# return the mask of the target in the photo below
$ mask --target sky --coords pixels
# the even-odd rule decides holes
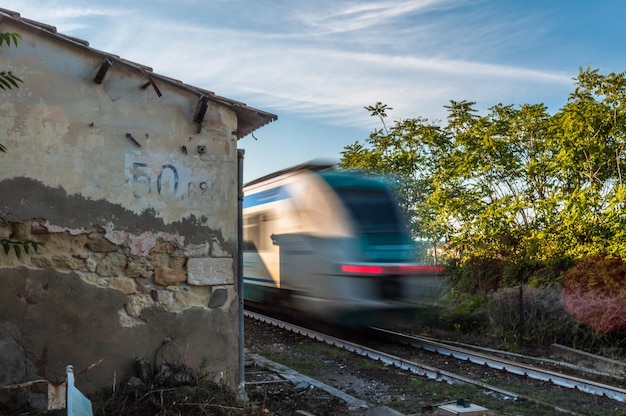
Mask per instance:
[[[238,147],[245,150],[244,183],[272,172],[315,159],[338,162],[345,147],[358,141],[364,145],[371,132],[383,125],[364,108],[380,102],[389,106],[387,125],[398,120],[421,117],[445,125],[446,107],[451,100],[476,102],[475,108],[485,114],[492,105],[545,104],[553,114],[567,102],[580,68],[598,69],[601,74],[626,71],[626,54],[622,48],[626,41],[626,0],[381,0],[377,1],[325,0],[122,0],[95,1],[67,0],[2,0],[0,7],[20,13],[24,17],[57,27],[57,32],[89,41],[90,47],[151,67],[152,71],[279,116],[276,121],[239,140]]]

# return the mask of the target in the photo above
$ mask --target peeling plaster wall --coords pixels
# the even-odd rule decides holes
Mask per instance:
[[[238,306],[236,289],[237,227],[237,118],[231,110],[210,101],[201,126],[192,120],[199,97],[173,83],[160,83],[161,98],[146,83],[146,76],[132,67],[115,62],[100,85],[92,81],[103,59],[78,45],[67,44],[34,30],[2,22],[0,32],[19,32],[24,37],[17,47],[0,47],[0,69],[13,72],[24,81],[18,89],[0,91],[0,142],[9,150],[0,157],[0,238],[44,243],[36,252],[0,254],[0,386],[43,378],[60,382],[69,363],[78,371],[102,359],[101,363],[77,377],[77,386],[87,393],[127,381],[135,373],[137,357],[147,358],[154,370],[158,356],[168,358],[217,379],[234,390],[238,387]]]

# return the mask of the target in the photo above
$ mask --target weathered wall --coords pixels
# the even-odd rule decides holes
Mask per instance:
[[[239,336],[236,276],[237,236],[237,117],[230,109],[210,101],[200,128],[193,120],[199,96],[173,82],[158,83],[161,98],[147,82],[147,73],[115,60],[100,85],[92,81],[104,58],[90,50],[3,20],[0,32],[20,32],[23,38],[18,47],[0,47],[0,69],[12,71],[24,81],[20,88],[0,92],[0,142],[9,150],[0,156],[0,238],[44,242],[37,252],[0,254],[0,386],[44,377],[52,381],[62,380],[67,363],[79,370],[103,358],[102,363],[77,377],[77,387],[88,392],[126,380],[135,373],[135,357],[146,357],[154,366],[158,356],[186,365],[235,389],[239,378],[238,348]]]

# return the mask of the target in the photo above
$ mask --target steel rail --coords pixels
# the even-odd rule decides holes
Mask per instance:
[[[473,385],[494,392],[498,393],[505,397],[513,398],[515,400],[525,400],[555,409],[565,414],[580,416],[580,414],[567,409],[561,408],[537,399],[524,395],[502,389],[477,380],[472,379],[440,369],[435,368],[427,365],[417,363],[395,356],[331,336],[312,330],[246,310],[245,316],[280,328],[357,354],[412,373],[417,375],[424,376],[430,379],[438,381],[444,381],[450,384],[458,382]]]
[[[481,365],[519,375],[546,382],[550,382],[560,387],[573,388],[586,393],[599,396],[604,396],[620,402],[626,402],[626,390],[620,388],[551,371],[537,368],[531,365],[515,362],[506,359],[484,354],[453,346],[422,337],[412,336],[380,328],[370,328],[376,331],[382,332],[388,337],[393,337],[400,342],[432,352]]]

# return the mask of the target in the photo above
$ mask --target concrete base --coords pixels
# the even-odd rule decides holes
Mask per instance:
[[[445,405],[438,406],[438,415],[449,415],[454,416],[458,415],[463,416],[488,416],[488,409],[474,404],[470,404],[465,406],[454,404],[449,404]]]

